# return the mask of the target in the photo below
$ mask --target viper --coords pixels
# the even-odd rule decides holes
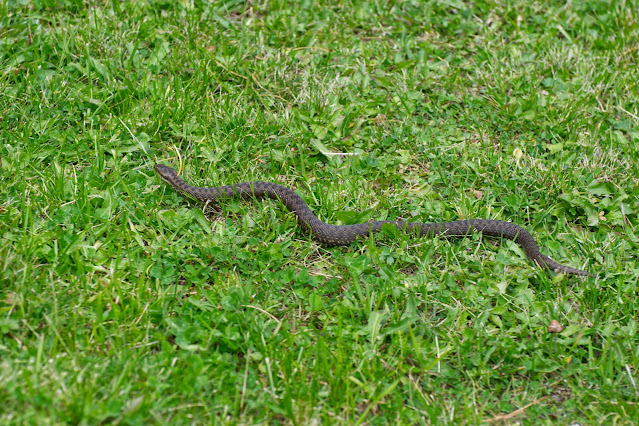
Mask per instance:
[[[373,221],[350,225],[334,225],[325,223],[316,217],[307,204],[296,192],[289,188],[275,183],[258,181],[241,183],[216,187],[195,187],[184,182],[172,168],[161,164],[155,164],[154,169],[161,178],[177,191],[205,203],[215,203],[233,198],[247,199],[260,198],[268,198],[282,202],[286,208],[295,215],[300,226],[315,239],[322,243],[333,245],[348,245],[357,239],[380,231],[385,224],[389,224],[401,230],[416,236],[433,237],[437,235],[445,237],[461,237],[468,236],[474,232],[479,232],[483,235],[510,239],[520,245],[530,260],[542,268],[561,273],[582,276],[594,276],[586,271],[563,265],[542,254],[532,235],[522,227],[510,222],[496,220],[474,219],[435,223],[419,223],[400,221]]]

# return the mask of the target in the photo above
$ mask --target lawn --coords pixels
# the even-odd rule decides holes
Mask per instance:
[[[639,216],[639,6],[635,1],[510,2],[258,1],[150,0],[146,1],[4,0],[0,6],[0,424],[424,423],[631,424],[639,418]],[[206,209],[167,186],[152,170],[156,162],[172,166],[190,183],[209,187],[262,179],[294,188],[324,222],[347,225],[376,219],[433,222],[478,218],[511,221],[531,231],[544,253],[560,263],[599,274],[594,278],[547,273],[530,261],[517,243],[493,238],[414,238],[392,228],[344,247],[322,246],[303,233],[283,204],[272,200],[232,201]],[[553,319],[565,328],[556,335],[546,330]]]

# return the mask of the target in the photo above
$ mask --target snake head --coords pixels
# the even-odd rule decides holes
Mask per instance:
[[[155,172],[165,181],[173,186],[173,182],[179,181],[179,178],[175,170],[172,168],[162,164],[155,164],[154,167]]]
[[[155,164],[154,166],[154,170],[161,176],[168,176],[175,172],[175,170],[169,167],[162,164]]]

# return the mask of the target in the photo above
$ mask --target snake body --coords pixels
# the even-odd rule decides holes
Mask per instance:
[[[529,258],[541,268],[567,274],[583,276],[592,276],[588,272],[563,265],[542,254],[533,237],[523,228],[507,221],[477,219],[453,221],[440,223],[417,223],[401,221],[374,221],[351,225],[330,225],[317,218],[303,199],[291,189],[275,183],[256,181],[216,187],[197,187],[189,185],[180,178],[174,169],[161,164],[157,164],[153,167],[160,177],[178,192],[188,195],[200,201],[217,203],[218,201],[233,198],[247,199],[268,198],[281,201],[297,218],[299,225],[315,239],[328,245],[347,245],[360,237],[366,237],[370,234],[379,232],[386,223],[417,236],[432,237],[436,235],[447,237],[460,237],[467,236],[474,232],[479,232],[483,235],[511,239],[522,247]]]

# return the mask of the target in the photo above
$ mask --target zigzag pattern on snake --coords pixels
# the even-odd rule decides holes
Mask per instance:
[[[161,164],[157,164],[153,167],[160,177],[177,191],[207,203],[232,198],[250,199],[257,198],[268,198],[281,201],[296,217],[300,226],[316,240],[331,245],[348,245],[359,237],[366,237],[371,233],[378,233],[384,224],[390,224],[406,232],[412,232],[417,236],[432,237],[436,235],[447,237],[461,237],[470,235],[474,231],[490,236],[510,239],[520,245],[531,260],[541,268],[567,274],[583,276],[594,276],[588,272],[561,264],[542,254],[533,237],[524,228],[509,222],[495,220],[475,219],[436,223],[417,223],[401,221],[377,221],[351,225],[333,225],[323,222],[316,217],[302,198],[291,189],[275,183],[257,181],[217,187],[197,187],[189,185],[180,178],[174,169]]]

